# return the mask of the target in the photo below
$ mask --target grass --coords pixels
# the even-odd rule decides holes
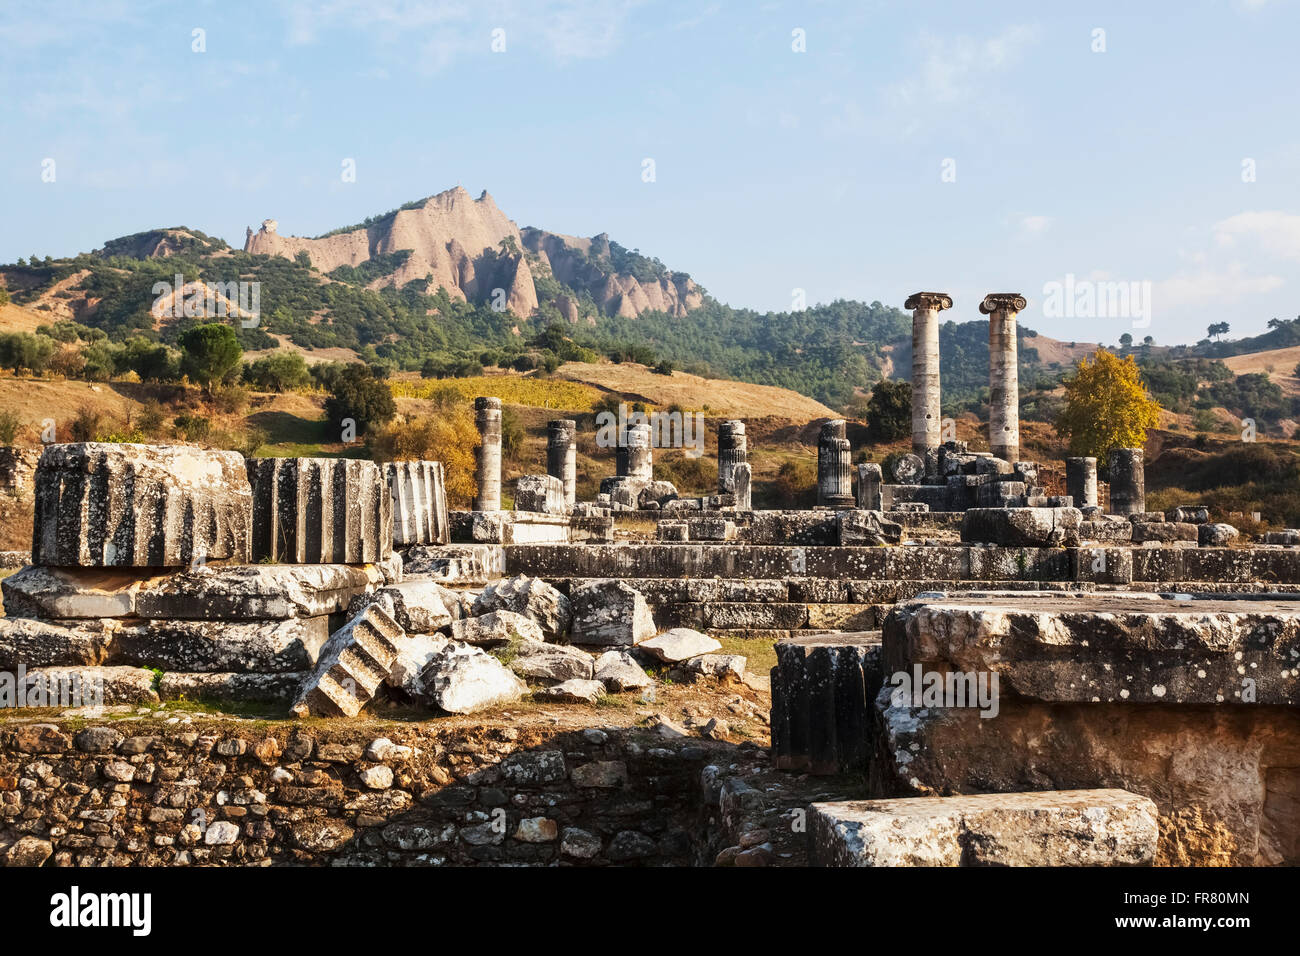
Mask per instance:
[[[586,412],[593,411],[602,393],[592,386],[565,380],[515,376],[482,376],[470,378],[414,381],[393,381],[391,385],[394,396],[399,398],[432,399],[449,391],[469,400],[479,396],[496,397],[505,403],[539,408]]]
[[[715,653],[726,654],[738,654],[747,658],[746,668],[749,673],[765,677],[772,668],[776,666],[777,661],[774,642],[766,639],[731,636],[717,637],[723,647]]]

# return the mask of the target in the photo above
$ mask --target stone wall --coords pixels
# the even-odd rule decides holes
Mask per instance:
[[[467,865],[509,863],[579,865],[695,864],[706,822],[708,794],[701,788],[702,771],[711,764],[726,767],[758,749],[690,738],[665,739],[647,730],[619,728],[542,732],[532,729],[368,723],[306,728],[278,723],[233,729],[227,724],[174,726],[148,720],[136,722],[12,723],[0,729],[0,863],[49,861],[48,865]]]

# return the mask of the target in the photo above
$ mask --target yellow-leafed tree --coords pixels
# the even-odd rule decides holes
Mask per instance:
[[[475,453],[480,441],[471,406],[452,390],[433,394],[431,413],[409,417],[377,428],[368,440],[369,449],[376,461],[413,460],[436,460],[442,462],[445,470],[448,505],[454,509],[468,509],[476,489],[475,468]]]
[[[1076,374],[1065,382],[1066,404],[1055,424],[1055,430],[1068,444],[1072,455],[1095,457],[1104,462],[1110,450],[1116,448],[1139,448],[1145,446],[1147,429],[1158,426],[1160,406],[1148,393],[1140,378],[1139,369],[1131,356],[1121,359],[1106,350],[1098,350],[1090,362],[1086,356],[1078,363]]]

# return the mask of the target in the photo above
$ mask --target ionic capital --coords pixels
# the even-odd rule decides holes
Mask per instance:
[[[1023,310],[1027,305],[1027,300],[1021,295],[1017,293],[990,293],[984,298],[979,307],[980,312],[987,315],[997,312],[1010,312],[1017,313]]]
[[[904,305],[905,310],[927,310],[938,311],[952,308],[953,303],[951,297],[945,293],[931,292],[918,292],[909,296]]]

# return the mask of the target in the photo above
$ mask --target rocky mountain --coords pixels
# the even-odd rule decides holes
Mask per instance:
[[[624,250],[603,234],[586,240],[532,228],[521,229],[503,213],[485,190],[476,200],[463,188],[457,187],[356,225],[314,239],[280,234],[277,220],[266,219],[257,231],[248,228],[244,252],[296,259],[305,254],[312,267],[328,275],[340,269],[362,270],[371,288],[422,283],[425,292],[443,288],[454,299],[488,304],[527,319],[544,305],[553,306],[568,322],[594,324],[600,315],[633,317],[652,309],[680,317],[704,302],[703,291],[685,274],[669,272],[658,262]]]

